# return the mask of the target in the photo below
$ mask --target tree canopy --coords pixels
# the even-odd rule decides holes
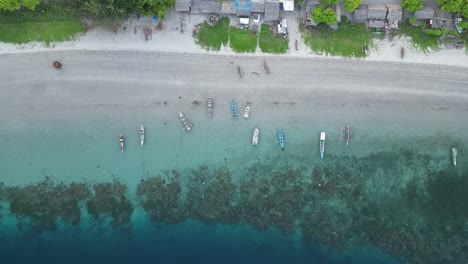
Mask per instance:
[[[123,17],[128,15],[135,7],[135,0],[82,0],[83,9],[88,12],[95,17]]]
[[[441,7],[442,10],[448,12],[459,13],[466,18],[468,18],[468,0],[437,0],[437,2]]]
[[[318,24],[319,23],[323,23],[332,24],[336,23],[336,13],[330,8],[326,8],[323,6],[319,6],[315,8],[314,8],[311,14],[312,19]]]
[[[351,12],[355,10],[355,9],[359,7],[359,6],[362,2],[362,0],[343,0],[343,6],[346,11]]]
[[[402,1],[401,5],[403,9],[411,12],[415,12],[421,10],[423,7],[424,0],[402,0]]]
[[[323,4],[329,5],[329,6],[337,4],[338,0],[321,0],[319,1]]]
[[[0,0],[0,10],[13,11],[18,9],[22,7],[23,6],[29,9],[34,10],[36,7],[41,1],[42,0]]]
[[[171,9],[175,2],[175,0],[137,0],[137,5],[140,12],[141,13],[145,15],[156,15],[161,18],[164,17],[164,16],[167,11],[167,10]]]

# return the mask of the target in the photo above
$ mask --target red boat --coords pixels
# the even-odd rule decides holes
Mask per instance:
[[[120,142],[120,148],[121,152],[124,152],[124,138],[123,134],[120,134],[119,140]]]

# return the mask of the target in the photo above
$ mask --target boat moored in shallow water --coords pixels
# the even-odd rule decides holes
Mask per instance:
[[[452,148],[452,157],[453,163],[456,167],[457,163],[457,157],[458,153],[457,148]]]
[[[278,138],[278,142],[282,150],[284,150],[285,146],[285,135],[284,131],[280,128],[277,133]]]
[[[325,132],[321,132],[320,137],[320,155],[322,159],[324,158],[325,148]]]
[[[120,134],[119,139],[120,144],[120,148],[121,152],[124,152],[124,138],[123,134]]]
[[[191,125],[185,116],[185,115],[180,112],[179,113],[179,117],[181,122],[185,129],[189,132],[191,131]]]
[[[207,109],[208,117],[211,118],[213,111],[213,101],[212,97],[208,97],[207,104]]]
[[[259,141],[259,133],[260,133],[258,128],[255,128],[253,134],[252,140],[252,144],[253,146],[257,146]]]
[[[140,125],[140,142],[142,147],[144,144],[145,135],[144,126],[142,125]]]
[[[236,119],[237,117],[237,108],[235,100],[232,100],[231,103],[231,112],[232,118]]]

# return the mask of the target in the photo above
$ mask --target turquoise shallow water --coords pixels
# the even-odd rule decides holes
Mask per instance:
[[[2,141],[0,152],[0,238],[2,258],[11,263],[52,262],[65,263],[113,262],[127,263],[137,259],[141,262],[238,262],[355,263],[466,263],[468,258],[468,217],[467,136],[465,80],[459,69],[439,69],[423,66],[413,69],[405,65],[387,65],[334,61],[271,59],[272,75],[251,75],[240,81],[235,73],[236,64],[242,61],[247,72],[258,72],[263,59],[175,55],[76,52],[68,55],[63,71],[41,67],[49,62],[50,54],[3,57],[0,66],[4,71],[0,100],[0,137]],[[252,108],[251,119],[234,121],[228,116],[231,99],[237,99],[241,114],[248,99]],[[176,123],[179,110],[188,113],[195,125],[189,135]],[[347,148],[340,138],[340,128],[351,124],[354,139]],[[209,94],[215,98],[215,114],[211,120],[206,117],[204,101]],[[286,131],[286,149],[281,151],[273,135],[279,127]],[[319,135],[322,130],[327,133],[325,159],[319,159]],[[261,129],[260,145],[256,148],[249,145],[254,127]],[[143,148],[139,146],[138,126],[144,123],[148,140]],[[453,167],[450,150],[453,146],[459,149],[458,165]],[[125,133],[126,151],[120,154],[118,140],[119,133]],[[178,75],[185,65],[193,67],[187,75]]]
[[[456,111],[435,109],[418,112],[413,109],[391,109],[366,105],[334,107],[324,111],[322,106],[258,101],[252,103],[252,114],[249,120],[233,120],[229,118],[229,99],[223,104],[222,99],[217,101],[214,118],[207,119],[203,104],[173,100],[167,104],[143,102],[132,104],[53,106],[25,111],[13,107],[3,119],[2,136],[4,140],[0,171],[3,180],[1,222],[2,232],[10,238],[1,242],[11,249],[32,249],[44,262],[56,251],[64,252],[59,261],[97,261],[110,258],[122,263],[127,259],[141,257],[143,263],[155,260],[192,262],[196,259],[212,263],[230,259],[232,263],[262,261],[282,263],[288,260],[298,263],[392,263],[401,262],[428,263],[441,260],[456,262],[465,258],[466,248],[454,247],[449,241],[457,240],[462,246],[465,238],[452,232],[463,227],[465,204],[453,201],[466,198],[462,187],[466,184],[467,165],[464,161],[466,124],[458,122],[459,115]],[[181,130],[176,118],[179,109],[189,114],[194,124],[192,134]],[[354,138],[348,148],[340,139],[340,127],[346,124],[352,124]],[[281,127],[287,131],[286,151],[281,151],[274,138],[274,131]],[[324,160],[318,159],[319,132],[327,131],[326,155]],[[255,126],[261,129],[260,144],[257,148],[250,146],[251,134]],[[144,122],[147,131],[145,147],[141,148],[138,141],[138,126]],[[451,164],[450,149],[457,145],[460,154],[458,168]],[[119,153],[118,136],[121,132],[126,136],[126,151]],[[25,263],[30,261],[26,255],[20,258],[10,254],[12,260]],[[81,249],[85,254],[72,258],[71,248]],[[85,183],[80,191],[68,184]],[[423,243],[429,238],[430,244]]]

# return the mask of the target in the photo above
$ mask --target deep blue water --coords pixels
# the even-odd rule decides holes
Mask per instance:
[[[212,226],[191,222],[177,225],[142,225],[130,231],[117,231],[98,233],[81,231],[77,229],[39,235],[35,234],[3,235],[0,240],[1,245],[0,250],[2,263],[95,263],[267,263],[313,263],[334,264],[357,263],[378,263],[387,264],[396,262],[374,250],[366,249],[361,249],[338,254],[303,245],[300,241],[291,237],[286,237],[273,230],[259,232],[247,227],[218,225]]]

